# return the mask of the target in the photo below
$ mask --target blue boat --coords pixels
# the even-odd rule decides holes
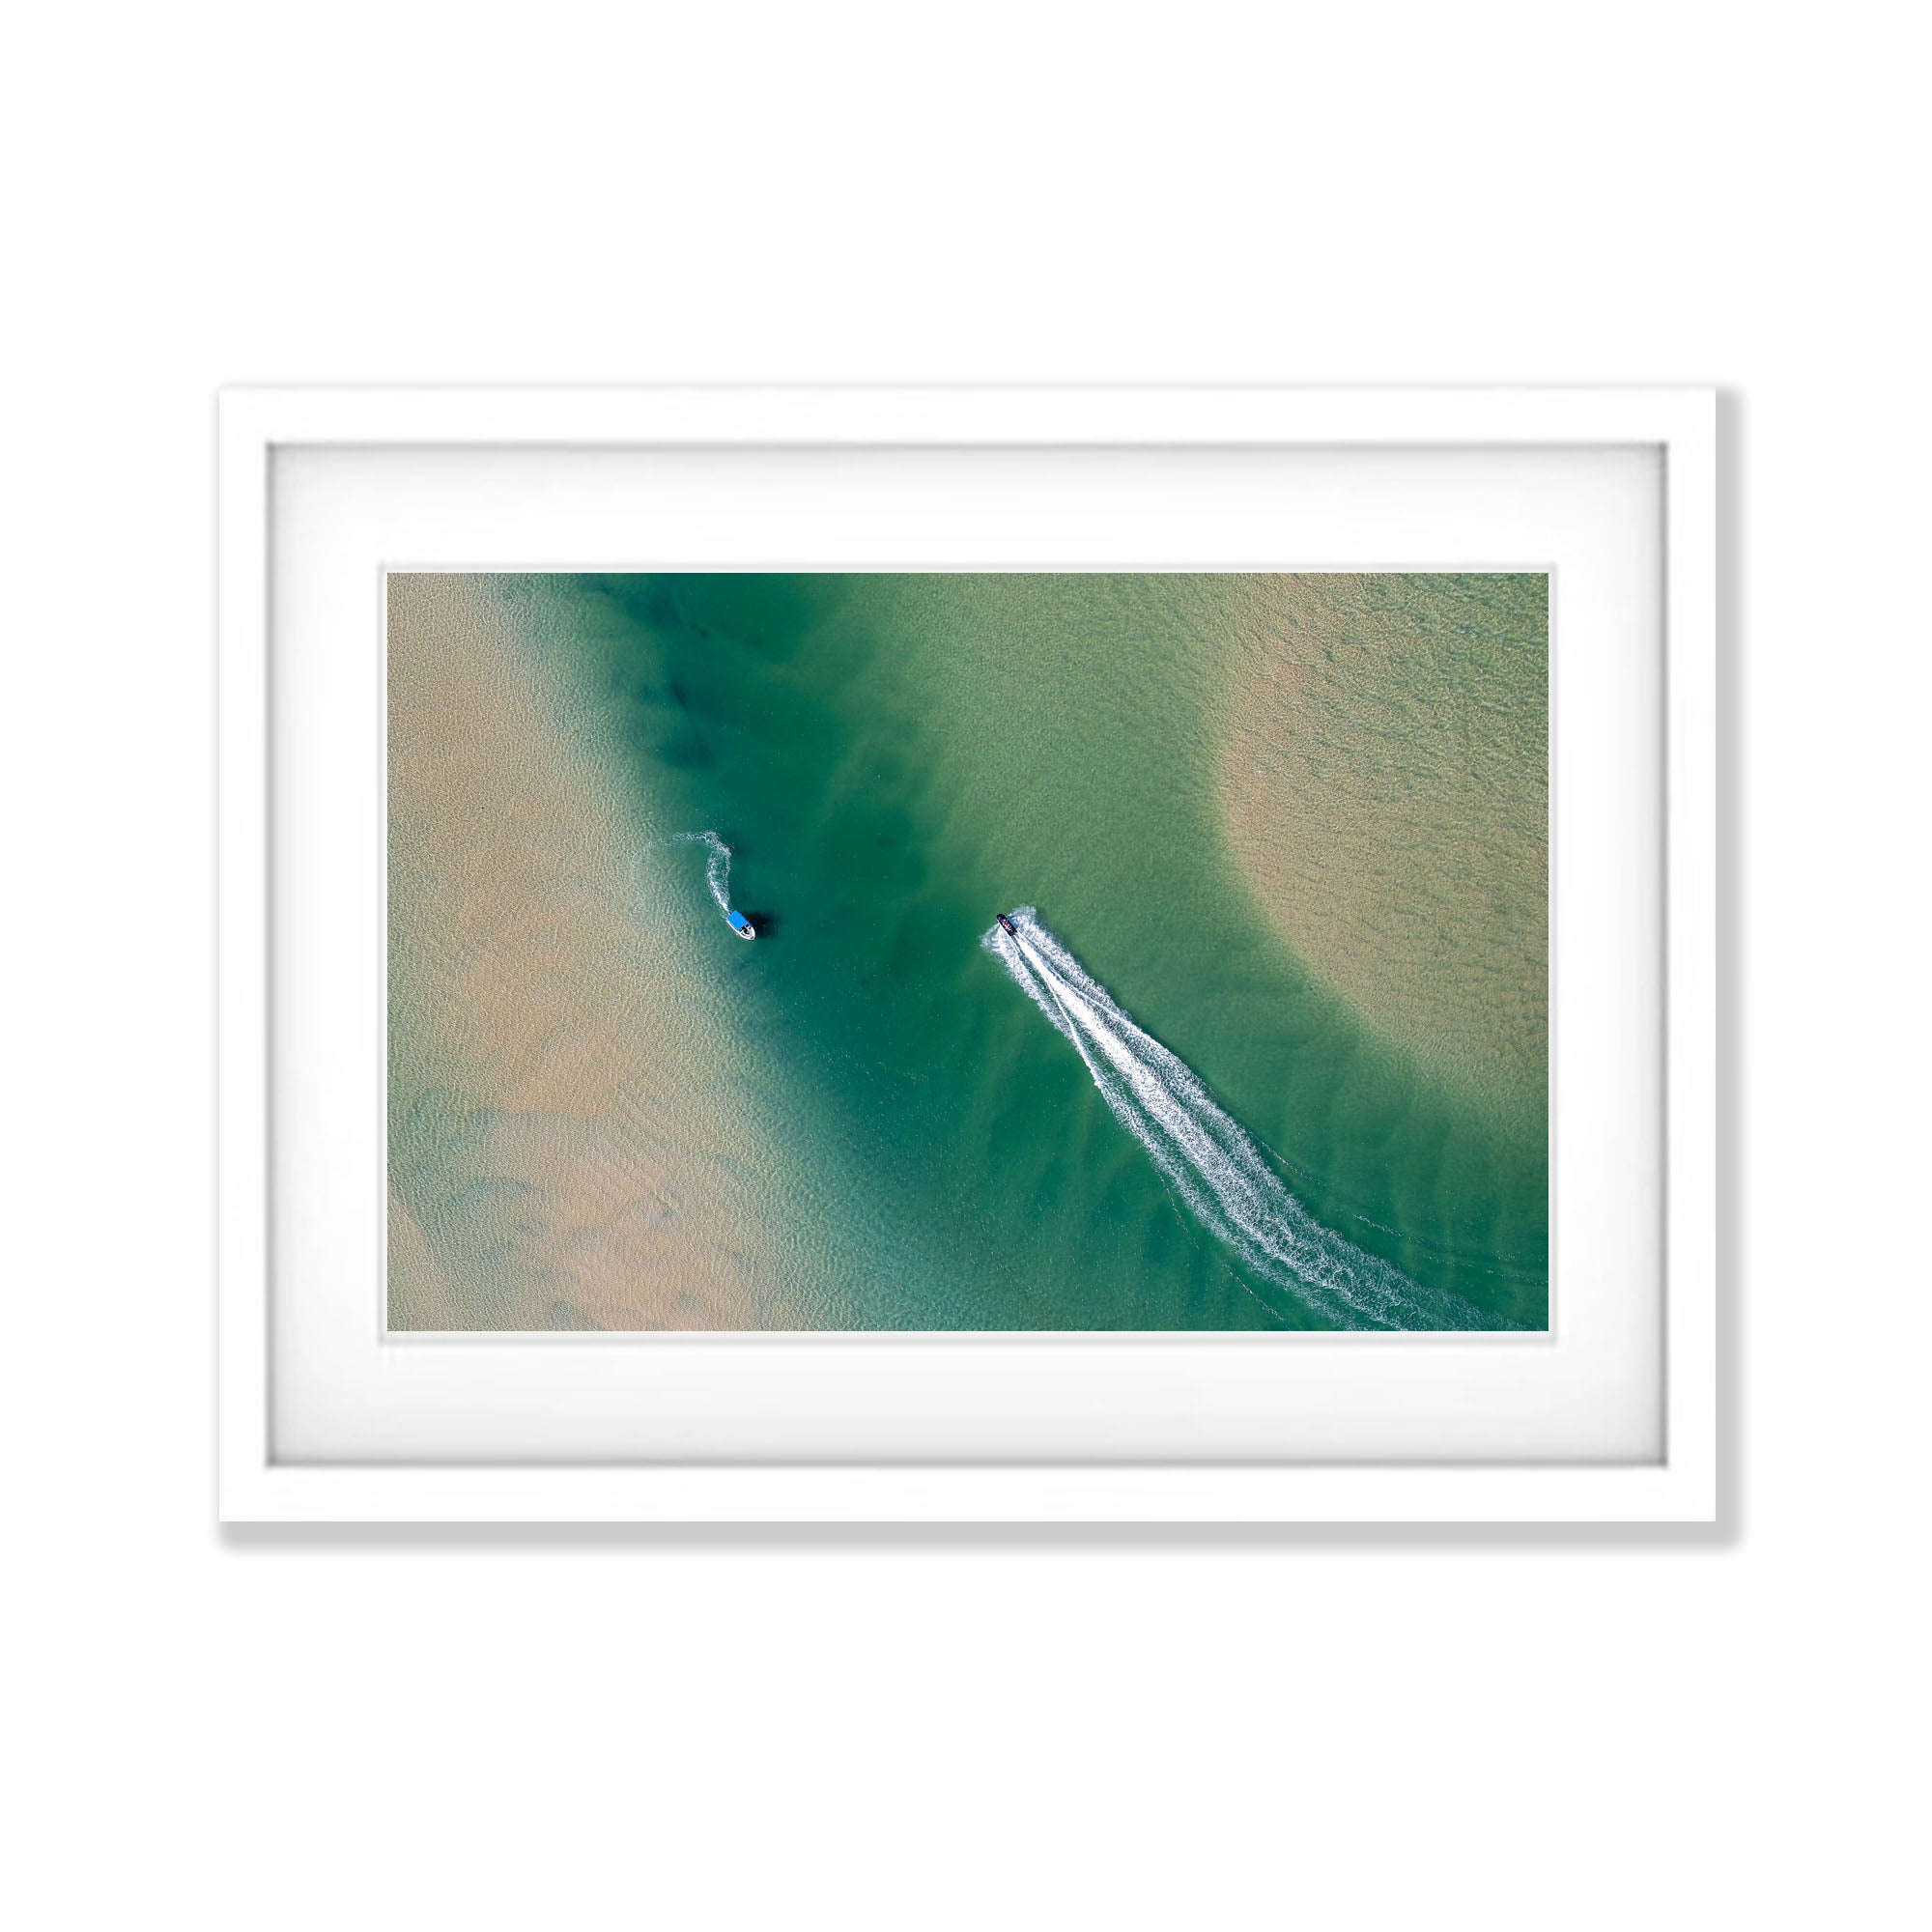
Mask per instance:
[[[747,940],[753,940],[756,936],[755,928],[742,913],[734,909],[727,909],[725,916],[733,931],[741,938]]]

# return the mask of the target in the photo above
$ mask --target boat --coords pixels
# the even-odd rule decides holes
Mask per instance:
[[[996,918],[1001,927],[1011,937],[1018,938],[1017,929],[1009,917],[1003,913],[996,913]]]
[[[755,928],[745,915],[734,909],[727,909],[725,917],[732,930],[742,939],[750,941],[757,937]]]

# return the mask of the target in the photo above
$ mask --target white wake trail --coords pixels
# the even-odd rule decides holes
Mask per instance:
[[[1016,937],[996,924],[981,941],[1080,1055],[1108,1107],[1144,1148],[1170,1187],[1211,1234],[1236,1252],[1251,1273],[1340,1325],[1450,1329],[1493,1327],[1496,1321],[1451,1293],[1429,1289],[1319,1223],[1287,1187],[1254,1142],[1183,1062],[1135,1024],[1039,921],[1036,908],[1026,906],[1011,913]]]
[[[652,850],[669,845],[691,843],[705,845],[708,851],[706,873],[709,890],[721,913],[729,915],[728,882],[731,849],[714,830],[696,832],[676,834],[654,841],[643,849]]]

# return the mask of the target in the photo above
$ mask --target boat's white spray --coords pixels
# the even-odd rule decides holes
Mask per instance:
[[[1011,912],[1015,935],[995,924],[981,940],[1053,1025],[1076,1048],[1108,1107],[1144,1148],[1170,1187],[1209,1232],[1235,1251],[1252,1275],[1341,1325],[1402,1328],[1492,1328],[1497,1322],[1456,1295],[1429,1289],[1319,1223],[1286,1186],[1255,1143],[1184,1063],[1134,1022],[1040,922],[1033,906]]]
[[[709,890],[721,913],[728,916],[731,909],[728,894],[728,883],[731,849],[716,831],[705,830],[698,832],[681,833],[654,841],[644,849],[651,850],[677,844],[702,844],[708,851],[706,873]]]

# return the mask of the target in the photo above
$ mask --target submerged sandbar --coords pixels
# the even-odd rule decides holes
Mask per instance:
[[[543,642],[560,593],[535,580],[396,574],[389,579],[390,1202],[389,1321],[398,1329],[782,1327],[760,1206],[760,1129],[729,1098],[744,1070],[728,1020],[704,1003],[687,924],[655,907],[639,883],[635,856],[648,836],[598,710]]]

